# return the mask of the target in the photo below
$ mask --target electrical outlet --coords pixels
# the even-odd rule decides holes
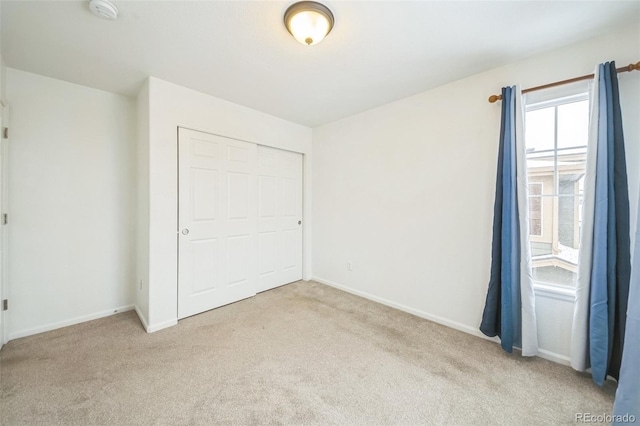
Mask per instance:
[[[351,261],[347,261],[347,269],[348,271],[352,271],[352,263]]]

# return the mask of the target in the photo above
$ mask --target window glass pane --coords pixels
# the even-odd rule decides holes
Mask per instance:
[[[564,104],[558,106],[558,148],[582,147],[587,146],[589,113],[589,105],[588,100]]]
[[[545,284],[549,284],[570,287],[575,287],[577,273],[571,272],[563,268],[552,266],[546,266],[542,267],[534,267],[533,272],[533,280]]]
[[[530,232],[530,236],[542,236],[542,220],[543,200],[541,196],[542,194],[542,183],[538,182],[529,182],[529,210]]]
[[[525,142],[526,146],[529,176],[529,180],[532,181],[532,174],[548,173],[549,171],[553,175],[554,160],[555,116],[554,107],[541,109],[527,112],[525,118]]]
[[[577,277],[577,270],[579,243],[579,234],[580,226],[579,222],[580,212],[579,198],[571,195],[546,197],[548,208],[544,214],[549,215],[552,219],[545,227],[542,238],[531,239],[533,277],[536,281],[548,284],[574,287]],[[565,190],[568,185],[564,184]]]
[[[578,258],[580,242],[580,210],[581,208],[579,196],[566,195],[558,197],[558,209],[559,213],[558,218],[558,237],[557,250],[558,266],[568,272],[571,272],[571,280],[560,284],[575,286],[575,281],[577,277]],[[575,186],[577,193],[577,182],[571,182],[568,186]],[[566,273],[565,276],[570,276]]]
[[[526,147],[528,153],[537,152],[554,149],[554,140],[555,128],[554,119],[555,113],[553,107],[526,112],[525,135]]]
[[[589,101],[552,104],[548,107],[527,112],[525,116],[525,131],[529,188],[530,242],[534,280],[540,283],[561,286],[575,287],[576,283],[582,219],[582,204],[586,163],[586,149],[588,133],[589,110]]]

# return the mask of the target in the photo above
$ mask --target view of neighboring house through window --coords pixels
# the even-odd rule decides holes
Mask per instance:
[[[543,182],[529,182],[529,210],[530,232],[530,236],[542,237],[542,221],[543,201],[542,197],[543,191]]]
[[[576,285],[581,222],[589,119],[589,108],[588,93],[540,103],[527,105],[525,115],[525,133],[529,189],[530,240],[534,281],[544,284],[572,287]]]

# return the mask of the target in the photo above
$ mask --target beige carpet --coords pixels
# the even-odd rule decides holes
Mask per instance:
[[[608,383],[600,390],[588,378],[566,367],[540,359],[525,359],[504,353],[498,345],[313,282],[299,282],[260,294],[253,298],[180,321],[179,326],[146,335],[134,312],[130,312],[9,342],[0,353],[0,413],[2,425],[35,424],[118,425],[141,424],[407,424],[573,424],[577,412],[611,413],[615,384]]]

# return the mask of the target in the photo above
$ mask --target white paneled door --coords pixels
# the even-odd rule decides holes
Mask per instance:
[[[178,237],[179,241],[178,304],[178,317],[183,318],[255,295],[257,280],[257,145],[209,134],[180,128],[179,133],[179,204]]]
[[[302,155],[201,132],[180,128],[178,138],[179,154],[178,259],[178,318],[183,318],[252,296],[257,292],[302,279]]]
[[[302,278],[302,196],[303,192],[302,169],[302,154],[262,146],[258,146],[258,280],[257,291],[261,292]]]

